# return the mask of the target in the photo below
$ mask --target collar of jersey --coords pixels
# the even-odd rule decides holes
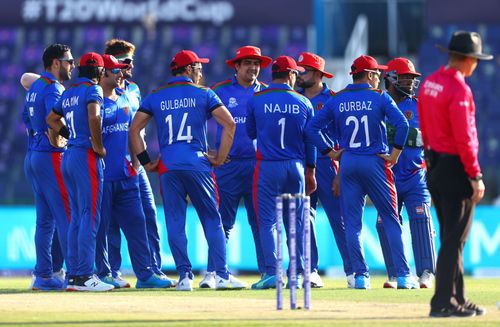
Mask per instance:
[[[233,85],[243,87],[241,88],[248,89],[244,87],[239,84],[236,77],[236,73],[235,76],[234,74],[231,80]],[[250,87],[252,88],[256,86],[257,85],[262,85],[258,80],[257,78],[256,80]]]
[[[172,77],[168,82],[168,84],[170,84],[178,82],[186,82],[193,83],[193,82],[189,77],[183,76],[174,76],[176,77]]]
[[[372,86],[368,83],[361,83],[359,84],[350,84],[345,88],[348,89],[366,89],[370,88],[371,90]]]
[[[280,83],[270,83],[268,89],[278,89],[293,90],[288,84]]]
[[[54,82],[58,82],[54,75],[51,73],[46,71],[42,73],[41,76],[42,77],[46,78]]]

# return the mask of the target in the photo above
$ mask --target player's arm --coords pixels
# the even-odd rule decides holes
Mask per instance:
[[[305,174],[306,190],[306,195],[310,195],[316,190],[317,186],[315,175],[315,171],[317,155],[316,148],[308,137],[306,133],[304,133],[304,139],[306,154],[306,170]],[[314,110],[310,102],[308,100],[307,107],[307,117],[306,126],[309,121],[314,117]]]
[[[159,161],[159,159],[152,161],[149,156],[146,149],[146,145],[144,140],[141,135],[141,131],[145,128],[152,117],[150,113],[144,109],[140,108],[133,118],[132,123],[129,129],[129,140],[132,150],[131,157],[136,156],[139,161],[144,167],[148,171],[156,171]]]
[[[212,111],[212,115],[220,126],[222,126],[222,132],[220,144],[219,148],[215,156],[211,155],[206,155],[211,164],[216,167],[222,165],[226,160],[232,145],[236,128],[236,125],[232,116],[228,109],[222,104],[216,108]]]
[[[250,139],[255,140],[257,136],[256,126],[256,122],[255,120],[253,103],[252,99],[250,99],[247,104],[247,118],[245,123],[245,127],[247,131],[247,133],[250,138]]]
[[[389,122],[393,125],[395,129],[394,140],[393,148],[390,154],[380,154],[379,156],[385,160],[392,165],[396,164],[406,142],[407,137],[409,128],[408,122],[403,114],[399,109],[394,101],[389,95],[384,92],[381,96],[385,97],[385,106],[386,110],[385,113],[387,117]]]
[[[68,139],[70,134],[68,127],[65,124],[63,120],[63,113],[60,100],[54,106],[54,107],[49,113],[46,118],[46,122],[49,127],[47,134],[50,144],[55,147],[58,147],[60,140],[58,136]]]
[[[92,148],[97,155],[102,158],[106,156],[106,151],[103,145],[102,140],[102,134],[101,123],[102,119],[100,115],[100,104],[96,102],[91,102],[87,104],[89,128],[90,131]]]
[[[58,105],[62,94],[64,90],[63,86],[59,84],[53,83],[46,88],[46,92],[44,98],[44,104],[46,111],[46,117],[52,113],[54,108]],[[52,146],[59,148],[64,148],[67,143],[67,138],[59,134],[59,130],[55,130],[48,128],[46,132],[45,132]]]
[[[31,87],[31,84],[39,78],[40,78],[40,75],[33,73],[25,72],[21,77],[20,82],[24,89],[27,90]]]
[[[339,160],[343,150],[337,151],[334,149],[334,145],[328,140],[331,140],[323,135],[322,129],[323,129],[333,122],[334,119],[332,111],[330,108],[331,102],[333,100],[329,100],[325,105],[309,122],[306,127],[306,134],[309,140],[316,146],[318,151],[322,154],[327,155],[334,160]]]

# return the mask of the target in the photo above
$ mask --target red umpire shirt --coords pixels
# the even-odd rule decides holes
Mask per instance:
[[[475,117],[475,106],[472,93],[463,76],[458,70],[448,67],[443,67],[429,76],[424,82],[419,95],[418,108],[422,133],[425,148],[440,153],[450,154],[459,156],[468,177],[473,179],[480,175],[481,171],[477,156],[479,143],[477,136]]]

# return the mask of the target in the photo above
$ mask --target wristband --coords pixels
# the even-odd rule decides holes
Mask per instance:
[[[61,127],[58,133],[58,134],[66,139],[70,139],[69,138],[70,133],[68,127],[64,125],[64,126]]]
[[[314,164],[306,164],[306,167],[311,169],[315,169],[316,167],[316,165]]]
[[[143,166],[151,162],[151,160],[147,151],[148,150],[144,150],[144,151],[138,154],[137,153],[137,157],[139,161]]]
[[[477,182],[482,180],[483,179],[483,175],[482,174],[478,174],[478,175],[472,178],[470,176],[469,179],[471,181],[475,181]]]

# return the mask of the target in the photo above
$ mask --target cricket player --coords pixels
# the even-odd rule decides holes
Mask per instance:
[[[345,239],[345,229],[340,208],[340,201],[337,196],[333,196],[332,185],[338,171],[338,163],[327,156],[328,155],[318,154],[316,170],[317,190],[311,194],[311,207],[315,213],[318,201],[320,200],[329,220],[330,225],[333,231],[336,243],[340,253],[347,278],[347,284],[349,288],[354,288],[354,277]],[[308,52],[302,52],[298,59],[297,64],[304,68],[304,72],[299,73],[297,80],[297,85],[301,88],[299,92],[307,97],[311,102],[316,113],[322,109],[325,103],[336,94],[322,81],[322,78],[332,78],[333,74],[325,71],[325,60],[321,57],[315,54]],[[319,288],[323,287],[323,283],[318,272],[319,258],[316,240],[315,219],[311,214],[311,286]],[[328,136],[335,148],[338,144],[333,122],[328,127],[323,130],[323,135]]]
[[[213,259],[213,266],[216,273],[216,289],[241,289],[247,286],[229,273],[226,263],[226,250],[224,232],[216,201],[216,192],[212,166],[220,166],[226,160],[234,136],[235,124],[233,118],[219,98],[211,89],[198,85],[202,77],[202,64],[210,61],[206,58],[199,58],[197,54],[188,50],[182,50],[175,55],[170,65],[173,76],[166,85],[155,90],[145,98],[135,116],[130,129],[130,136],[133,149],[142,165],[149,171],[159,171],[169,243],[180,278],[176,287],[177,291],[192,291],[194,277],[187,251],[187,241],[185,229],[187,202],[188,195],[199,216],[209,247],[208,257]],[[161,157],[153,161],[149,157],[139,133],[154,116],[158,132]],[[216,156],[207,155],[206,122],[212,115],[223,128],[220,146]]]
[[[66,258],[67,238],[67,233],[70,217],[68,194],[62,176],[61,168],[62,154],[65,148],[64,143],[51,144],[48,134],[54,132],[47,127],[46,117],[59,100],[64,89],[62,82],[70,79],[74,63],[70,48],[66,45],[58,44],[52,44],[43,51],[43,62],[45,70],[31,85],[26,95],[24,109],[24,119],[28,127],[29,143],[29,148],[25,163],[26,174],[31,183],[35,194],[36,216],[35,245],[36,253],[36,265],[33,273],[34,277],[32,290],[57,290],[62,288],[64,280],[54,277],[52,254],[52,249],[55,227],[57,226],[58,236],[61,246],[62,256]]]
[[[255,146],[248,136],[245,126],[247,111],[247,102],[255,93],[265,89],[266,85],[257,80],[261,68],[266,68],[272,61],[272,57],[262,56],[260,48],[252,46],[243,46],[236,51],[236,56],[225,63],[235,70],[233,78],[215,84],[212,88],[232,115],[236,125],[235,137],[229,155],[228,162],[214,170],[220,199],[219,208],[226,238],[228,240],[235,221],[240,200],[243,198],[247,214],[248,222],[251,228],[254,241],[259,273],[264,274],[264,260],[262,251],[258,226],[255,214],[252,192],[253,177],[256,158]],[[210,257],[206,277],[200,283],[200,287],[215,288],[215,274],[210,266]],[[217,125],[217,148],[219,148],[222,134],[222,126]]]
[[[361,56],[354,61],[351,67],[351,75],[353,75],[353,84],[349,84],[345,89],[337,93],[314,118],[308,127],[308,134],[318,147],[319,152],[329,155],[333,159],[338,159],[341,154],[340,171],[340,194],[346,232],[346,239],[355,277],[355,289],[370,289],[369,269],[364,259],[361,235],[362,218],[366,195],[370,196],[381,217],[389,242],[396,275],[398,288],[414,288],[418,286],[411,278],[410,271],[404,252],[402,237],[402,227],[398,217],[397,200],[393,174],[390,167],[396,163],[406,141],[408,130],[408,123],[392,98],[386,93],[378,89],[381,72],[387,66],[379,65],[373,57]],[[341,151],[335,151],[325,139],[321,131],[332,122],[334,122],[339,140]],[[393,149],[389,155],[385,125],[386,118],[396,129]]]
[[[405,149],[400,156],[396,165],[392,168],[395,178],[395,182],[398,198],[398,206],[399,218],[402,223],[403,204],[406,209],[409,218],[413,252],[416,266],[416,272],[419,277],[420,288],[432,288],[435,271],[435,248],[433,238],[435,234],[432,224],[432,218],[430,212],[430,195],[426,183],[426,173],[421,132],[420,133],[417,105],[417,99],[414,94],[419,82],[418,77],[422,75],[416,71],[412,62],[405,58],[396,58],[388,62],[384,78],[387,91],[397,104],[399,109],[406,117],[410,127]],[[385,231],[381,219],[377,219],[377,229],[389,278],[384,284],[384,288],[397,288],[397,280]],[[387,123],[389,147],[394,144],[394,128]]]
[[[308,121],[313,117],[314,113],[311,103],[306,97],[293,90],[299,72],[303,72],[305,68],[299,67],[293,58],[286,56],[280,56],[272,63],[272,82],[266,90],[254,94],[248,103],[246,127],[249,137],[257,140],[257,163],[255,168],[254,189],[254,200],[256,213],[259,223],[261,243],[265,262],[265,273],[260,280],[252,285],[252,289],[262,289],[275,288],[277,283],[276,268],[276,242],[275,238],[276,224],[275,198],[279,195],[285,193],[295,194],[300,193],[311,194],[316,188],[315,172],[316,158],[316,148],[305,138],[305,127]],[[303,269],[302,214],[297,214],[297,286],[302,287],[301,276]],[[288,231],[288,221],[284,219],[285,227]],[[301,212],[303,206],[301,204],[296,212]]]
[[[146,224],[140,196],[138,176],[129,159],[128,127],[132,119],[131,103],[129,94],[118,88],[123,77],[122,70],[128,65],[119,63],[115,57],[105,54],[103,57],[105,72],[99,83],[103,89],[104,98],[103,109],[103,143],[107,150],[107,154],[104,160],[104,180],[101,219],[97,237],[96,256],[97,275],[103,282],[111,284],[116,288],[121,288],[120,284],[113,279],[108,259],[107,243],[107,234],[111,217],[114,216],[126,236],[133,269],[137,277],[136,288],[168,288],[173,284],[155,274],[151,267],[151,259],[146,231]]]
[[[96,238],[97,231],[99,226],[103,185],[103,173],[102,158],[107,154],[102,142],[101,119],[100,111],[103,100],[103,92],[98,83],[103,73],[104,67],[102,56],[92,51],[83,55],[80,60],[79,71],[79,77],[71,87],[62,94],[61,98],[47,118],[47,122],[51,128],[62,136],[68,139],[68,148],[65,153],[62,162],[62,174],[68,191],[71,215],[71,220],[68,233],[68,249],[67,253],[68,277],[67,290],[80,291],[109,291],[115,287],[101,281],[93,274],[94,270]],[[60,120],[64,116],[66,125]]]

